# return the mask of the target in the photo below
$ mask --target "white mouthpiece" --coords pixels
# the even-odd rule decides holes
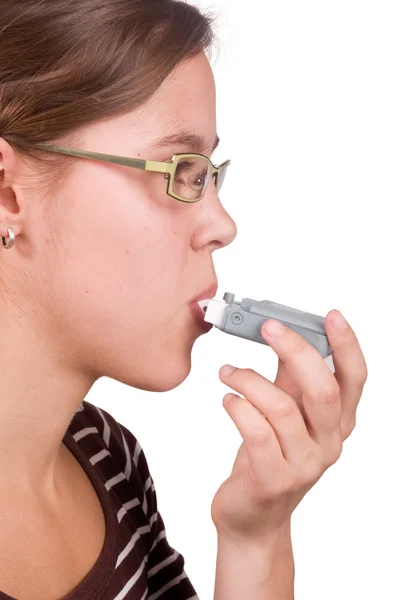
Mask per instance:
[[[224,311],[227,304],[224,300],[206,299],[198,302],[199,305],[205,313],[204,321],[211,323],[220,329]],[[206,308],[206,310],[203,309]]]

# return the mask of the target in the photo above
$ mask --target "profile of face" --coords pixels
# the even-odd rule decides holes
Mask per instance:
[[[197,203],[183,203],[166,194],[167,182],[163,174],[81,158],[76,164],[72,175],[46,205],[29,201],[24,207],[26,218],[20,230],[34,247],[33,255],[24,258],[27,268],[31,268],[29,280],[36,310],[35,327],[62,364],[97,378],[104,375],[138,388],[153,391],[167,391],[179,385],[190,373],[192,345],[204,331],[194,318],[189,304],[194,297],[216,280],[212,252],[231,243],[237,232],[235,223],[220,202],[213,179],[209,184],[205,197]],[[203,136],[207,144],[206,155],[210,157],[216,136],[216,94],[214,77],[207,56],[203,53],[178,66],[146,104],[131,113],[91,125],[84,132],[84,149],[103,153],[154,160],[169,161],[175,152],[193,152],[192,148],[177,145],[154,151],[151,146],[157,138],[185,129]]]

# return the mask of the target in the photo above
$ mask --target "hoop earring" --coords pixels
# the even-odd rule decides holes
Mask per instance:
[[[2,246],[7,249],[11,249],[14,244],[15,239],[15,235],[14,231],[12,227],[9,227],[7,228],[9,239],[10,237],[9,242],[6,242],[6,238],[2,236]]]

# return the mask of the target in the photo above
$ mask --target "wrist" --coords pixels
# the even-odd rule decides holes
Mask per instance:
[[[228,599],[233,600],[244,597],[249,597],[253,600],[269,598],[269,599],[290,600],[294,597],[294,561],[291,541],[290,520],[277,529],[270,531],[266,539],[250,539],[222,534],[218,535],[218,544],[215,593],[214,600]]]
[[[291,570],[294,574],[294,562],[291,535],[291,523],[289,519],[276,529],[270,531],[266,537],[258,538],[242,538],[242,536],[218,533],[218,551],[225,555],[229,555],[232,559],[235,557],[245,558],[254,567],[261,565],[267,565],[267,569],[263,570],[264,577],[268,578],[282,565]]]
[[[265,550],[269,551],[276,550],[281,550],[287,547],[291,549],[291,520],[289,519],[275,529],[270,529],[267,533],[258,538],[251,536],[246,537],[232,532],[226,532],[217,528],[218,543],[224,547],[233,549],[234,548],[240,549],[245,548],[248,552]]]

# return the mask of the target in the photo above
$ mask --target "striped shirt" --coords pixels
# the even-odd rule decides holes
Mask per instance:
[[[126,427],[119,423],[106,411],[84,400],[79,406],[63,439],[64,443],[85,470],[97,493],[103,508],[106,524],[106,537],[100,556],[92,569],[81,583],[61,600],[158,600],[198,600],[196,593],[184,570],[184,557],[168,544],[163,520],[158,510],[156,492],[144,453],[137,439]],[[0,592],[0,600],[16,600],[7,594]]]

